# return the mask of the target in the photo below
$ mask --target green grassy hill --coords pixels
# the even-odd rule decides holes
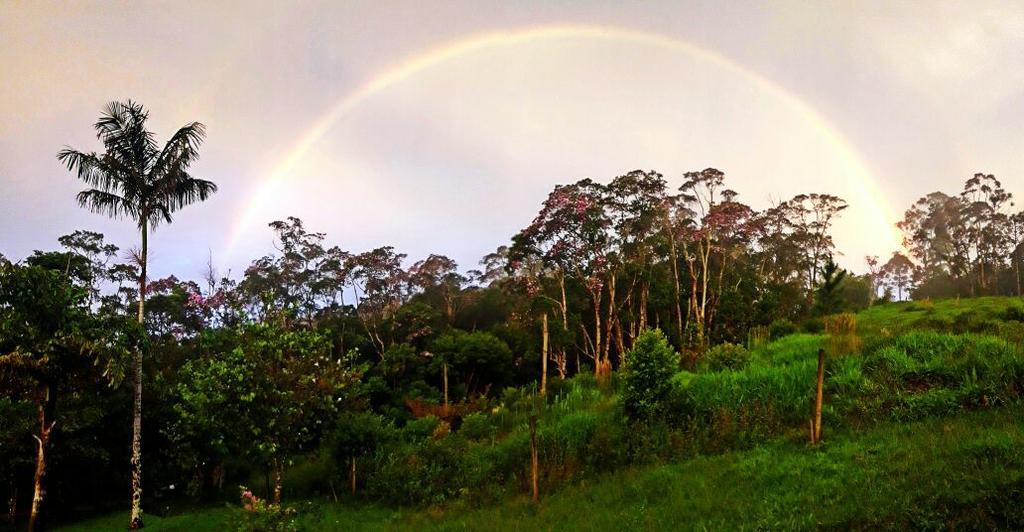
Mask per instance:
[[[307,512],[300,522],[306,529],[524,530],[707,529],[711,530],[909,527],[936,529],[953,527],[1021,529],[1024,525],[1024,427],[1020,422],[1024,409],[1012,407],[908,423],[888,423],[862,433],[851,431],[836,434],[817,448],[783,438],[758,448],[687,460],[670,465],[632,469],[608,475],[550,494],[537,507],[521,496],[485,509],[469,509],[456,505],[442,509],[393,511],[376,507],[357,508],[325,503]],[[214,508],[165,519],[149,516],[147,530],[219,531],[232,522],[231,510]],[[127,519],[118,514],[64,528],[67,532],[118,529]]]
[[[445,530],[620,529],[711,529],[913,528],[1024,529],[1024,429],[1018,421],[1024,413],[1024,303],[1014,297],[880,304],[857,315],[857,347],[848,353],[830,353],[826,380],[825,443],[813,448],[806,442],[817,349],[836,350],[836,342],[812,325],[749,351],[730,348],[727,368],[680,372],[673,378],[664,427],[636,427],[622,417],[614,385],[601,387],[588,377],[554,384],[540,421],[543,501],[535,506],[525,498],[524,466],[527,462],[526,392],[510,390],[487,413],[468,416],[459,431],[437,438],[434,425],[423,419],[395,431],[395,446],[361,466],[380,475],[367,481],[369,498],[393,503],[405,497],[406,506],[395,509],[372,504],[303,503],[297,525],[303,529],[441,529]],[[153,530],[221,530],[237,519],[239,510],[220,506],[164,518],[150,517],[146,527]],[[116,515],[78,524],[66,530],[106,530],[120,528],[127,517]],[[301,482],[314,484],[317,468],[307,465]],[[303,496],[298,486],[290,491],[292,501]]]

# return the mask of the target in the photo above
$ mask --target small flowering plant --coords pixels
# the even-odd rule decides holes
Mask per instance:
[[[240,486],[240,496],[242,508],[242,517],[239,521],[239,531],[271,532],[289,532],[298,530],[297,516],[298,512],[294,508],[278,504],[271,503],[254,495],[252,491],[244,486]]]

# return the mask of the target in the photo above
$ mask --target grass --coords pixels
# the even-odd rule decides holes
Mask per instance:
[[[233,511],[228,507],[221,508],[208,508],[163,518],[150,514],[144,514],[145,530],[162,531],[216,532],[223,531],[226,525],[230,522]],[[107,515],[83,521],[56,529],[71,532],[84,532],[118,530],[126,529],[129,521],[129,516],[126,512]]]
[[[1024,528],[1024,459],[1024,433],[1015,422],[1024,412],[1020,399],[1024,383],[1024,303],[1015,297],[880,304],[857,315],[857,327],[865,351],[829,357],[826,385],[826,442],[816,450],[802,441],[819,348],[830,349],[827,335],[794,333],[751,350],[748,365],[732,370],[680,373],[674,378],[672,415],[684,415],[693,432],[679,431],[653,454],[620,417],[614,383],[601,387],[588,376],[551,384],[538,435],[542,461],[551,464],[540,482],[548,494],[539,507],[524,499],[521,471],[527,461],[526,417],[532,403],[527,389],[507,389],[498,406],[466,418],[462,431],[438,440],[428,437],[434,425],[417,437],[401,432],[403,444],[382,455],[387,459],[372,466],[378,473],[377,487],[403,489],[374,493],[368,480],[365,495],[395,504],[434,504],[428,509],[393,509],[373,505],[303,504],[300,529],[431,529],[450,530],[563,529],[925,528]],[[147,528],[155,530],[221,530],[232,527],[238,515],[224,506],[164,517],[147,516]],[[117,514],[78,524],[65,530],[106,530],[122,528],[128,517]],[[307,471],[295,471],[289,478],[301,485],[327,468],[310,463]],[[828,427],[844,427],[830,434]]]
[[[671,465],[633,469],[606,475],[545,497],[539,507],[520,497],[496,506],[473,510],[456,504],[427,510],[392,510],[373,506],[355,507],[323,503],[302,517],[300,527],[306,530],[521,530],[686,529],[690,530],[904,528],[933,529],[963,527],[1020,529],[1024,522],[1024,429],[1019,423],[1024,407],[968,412],[952,418],[934,418],[912,423],[885,423],[865,432],[826,434],[826,441],[815,449],[800,441],[777,440],[754,449],[691,459]],[[229,509],[218,508],[162,519],[148,516],[147,530],[221,530],[232,520]],[[127,517],[119,514],[61,529],[75,531],[120,529]]]
[[[1021,298],[988,296],[972,298],[897,302],[893,303],[874,305],[858,314],[858,333],[864,337],[886,336],[914,329],[927,329],[948,332],[984,332],[970,328],[997,323],[1002,320],[1009,309],[1019,307],[1024,309],[1024,302]]]
[[[1020,528],[1024,520],[1018,509],[1024,484],[1024,430],[1018,424],[1021,408],[968,413],[953,419],[935,419],[909,424],[886,424],[862,435],[840,434],[813,450],[801,442],[777,441],[757,449],[689,460],[673,465],[622,472],[550,496],[538,508],[523,500],[486,509],[436,515],[415,513],[394,525],[408,529],[479,530],[707,529],[712,530],[894,527],[943,528],[950,524]]]

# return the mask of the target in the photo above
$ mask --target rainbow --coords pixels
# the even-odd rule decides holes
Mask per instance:
[[[851,204],[865,211],[865,230],[876,236],[879,246],[902,250],[901,240],[893,225],[895,218],[876,181],[849,142],[817,112],[791,93],[771,81],[717,53],[668,36],[617,27],[578,25],[548,25],[538,27],[495,31],[479,34],[441,45],[411,57],[377,75],[343,98],[325,112],[274,167],[247,203],[244,211],[230,234],[226,250],[229,258],[243,233],[252,227],[281,184],[287,180],[296,166],[333,127],[374,95],[433,67],[471,53],[495,47],[506,47],[524,43],[556,39],[590,39],[656,47],[709,63],[738,75],[763,91],[777,98],[809,122],[829,144],[848,170],[848,178],[857,181],[851,188],[856,197],[848,198]]]

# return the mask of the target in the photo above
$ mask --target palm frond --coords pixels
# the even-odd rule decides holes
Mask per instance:
[[[114,193],[103,190],[93,189],[78,192],[76,198],[80,206],[93,212],[105,214],[113,218],[127,217],[138,221],[138,208],[136,204]]]
[[[101,117],[94,126],[98,137],[104,144],[108,155],[119,160],[121,164],[130,167],[140,175],[146,173],[155,156],[156,146],[154,135],[145,128],[148,113],[143,106],[129,100],[125,102],[111,102],[107,104]]]
[[[114,159],[92,153],[84,153],[66,147],[58,153],[58,158],[69,170],[75,172],[78,178],[93,187],[108,191],[123,189],[128,169],[123,167]]]
[[[198,149],[201,145],[205,137],[205,126],[198,122],[194,122],[179,129],[168,141],[155,160],[152,169],[152,174],[158,179],[167,173],[188,168],[198,157]]]

